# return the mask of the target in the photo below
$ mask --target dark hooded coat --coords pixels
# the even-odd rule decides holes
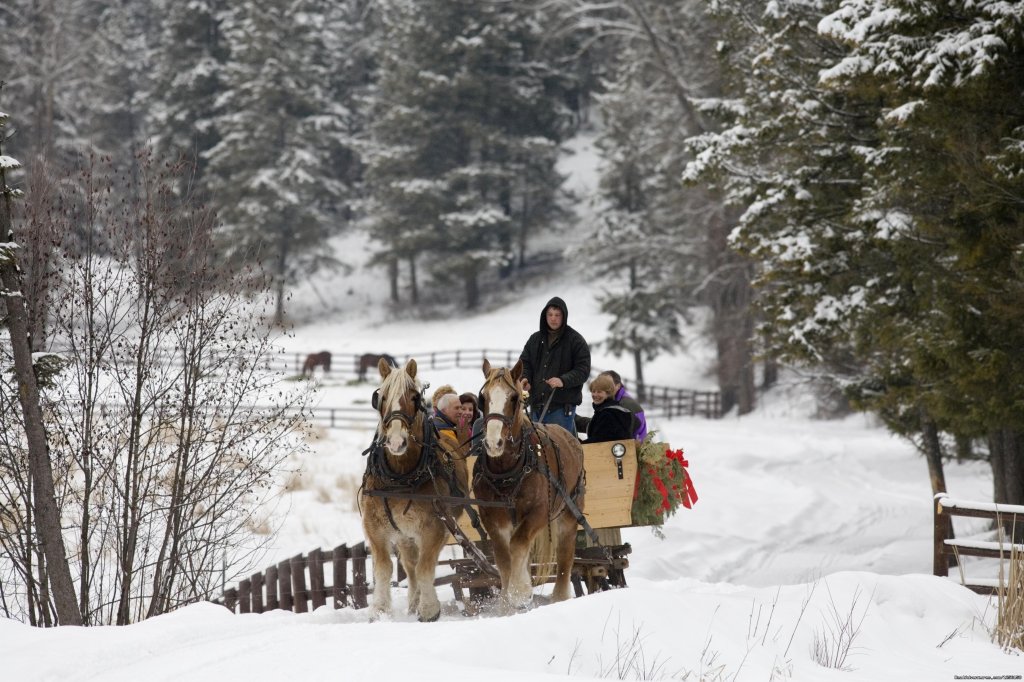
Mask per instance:
[[[587,443],[626,440],[633,437],[635,426],[634,418],[630,411],[613,398],[608,398],[599,404],[594,404],[594,414],[587,426]]]
[[[542,408],[553,389],[550,411],[567,404],[578,405],[582,403],[582,388],[590,374],[590,349],[582,335],[568,325],[568,308],[560,297],[554,297],[541,310],[539,330],[531,335],[525,345],[520,357],[524,367],[523,375],[530,383],[530,405]],[[563,325],[552,341],[546,320],[546,310],[552,306],[559,308],[563,315]],[[558,376],[563,382],[563,388],[551,389],[544,380]]]

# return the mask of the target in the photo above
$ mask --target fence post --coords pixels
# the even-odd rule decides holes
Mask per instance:
[[[313,610],[326,605],[326,597],[322,553],[319,547],[309,552],[308,559],[308,567],[310,579],[310,597],[312,604]]]
[[[249,580],[243,578],[238,585],[238,614],[246,614],[251,612],[251,584]]]
[[[349,556],[349,550],[345,543],[334,548],[332,552],[332,560],[333,584],[332,589],[335,602],[334,608],[343,607],[348,605],[349,590],[347,583],[347,560]]]
[[[299,554],[289,560],[289,569],[291,573],[291,579],[295,613],[304,613],[308,612],[308,605],[309,595],[306,586],[305,571],[306,561],[302,554]]]
[[[252,594],[252,611],[255,613],[264,613],[263,591],[264,578],[262,573],[256,573],[251,576]]]
[[[284,560],[278,563],[278,580],[280,600],[280,609],[291,611],[294,605],[294,600],[292,595],[291,574],[291,569],[290,560]]]
[[[235,588],[228,588],[223,594],[224,606],[233,613],[235,612],[235,607],[238,602],[238,590]]]
[[[353,568],[352,591],[352,600],[354,608],[363,608],[367,607],[368,585],[366,579],[366,560],[367,554],[364,541],[350,549],[350,555],[352,559]]]
[[[269,566],[265,573],[267,598],[267,609],[270,610],[281,608],[278,596],[278,571],[277,566]]]
[[[935,576],[948,577],[948,561],[943,551],[944,547],[944,542],[947,536],[947,528],[951,523],[951,518],[947,515],[943,513],[943,508],[940,499],[934,499],[933,519],[933,573]]]

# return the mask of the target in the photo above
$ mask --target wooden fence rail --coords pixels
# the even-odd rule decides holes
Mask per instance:
[[[1005,528],[1024,528],[1024,506],[960,500],[953,499],[943,492],[934,497],[933,573],[937,576],[948,576],[950,557],[971,556],[1009,560],[1014,553],[1024,558],[1024,544],[1013,544],[1009,538],[1005,538]],[[953,516],[992,519],[996,524],[997,541],[977,541],[952,539],[952,520]],[[997,579],[969,579],[965,577],[964,585],[978,594],[996,594],[1001,587]]]

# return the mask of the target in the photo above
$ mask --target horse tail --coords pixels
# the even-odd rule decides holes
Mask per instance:
[[[552,525],[552,521],[549,520],[545,528],[535,536],[531,547],[530,558],[531,563],[536,567],[533,572],[533,583],[535,587],[547,583],[549,579],[555,576],[557,572],[556,562],[558,543],[558,538]]]

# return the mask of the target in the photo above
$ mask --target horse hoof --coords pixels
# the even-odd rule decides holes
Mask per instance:
[[[373,622],[386,621],[391,619],[391,614],[389,610],[372,609],[369,615],[369,622]]]
[[[434,622],[439,620],[441,614],[439,609],[432,617],[419,616],[419,622]]]

